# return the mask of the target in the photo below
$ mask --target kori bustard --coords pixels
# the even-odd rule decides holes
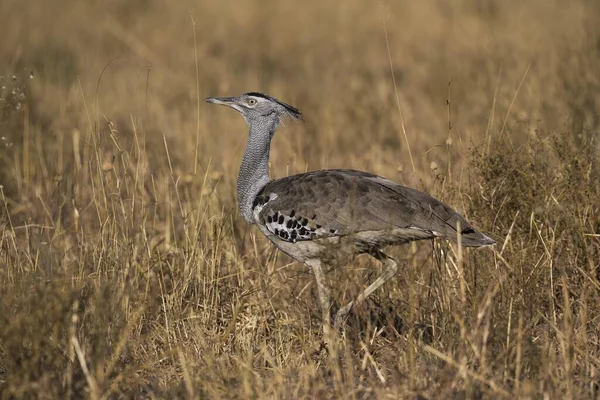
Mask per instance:
[[[239,211],[246,221],[257,225],[261,232],[279,249],[294,259],[309,266],[315,274],[323,320],[323,328],[326,336],[330,326],[330,292],[326,284],[322,265],[365,252],[383,263],[383,274],[374,281],[353,301],[339,309],[334,319],[334,326],[339,328],[354,305],[361,302],[396,274],[398,266],[396,261],[382,252],[381,247],[437,237],[456,241],[459,236],[462,246],[477,247],[491,245],[496,242],[475,229],[460,215],[450,207],[423,192],[403,186],[382,177],[366,172],[339,169],[314,171],[274,180],[269,179],[268,166],[271,140],[282,119],[304,119],[299,110],[266,94],[251,92],[235,97],[212,97],[205,100],[210,103],[228,106],[241,113],[249,126],[248,142],[237,179],[237,196]]]

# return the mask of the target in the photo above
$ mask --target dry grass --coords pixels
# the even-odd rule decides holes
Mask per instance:
[[[599,162],[600,56],[599,7],[592,1],[572,0],[418,2],[314,1],[177,2],[177,6],[154,0],[88,2],[0,0],[0,137],[0,398],[523,398],[596,398],[600,391],[600,166]],[[428,191],[450,203],[499,242],[495,249],[465,251],[463,258],[451,244],[424,242],[391,251],[406,267],[353,316],[341,341],[339,360],[323,351],[315,288],[309,271],[282,255],[238,216],[234,198],[235,176],[246,136],[243,120],[230,111],[204,106],[202,97],[235,94],[252,90],[265,91],[299,107],[306,114],[306,124],[289,124],[277,134],[272,155],[272,176],[330,167],[365,169]],[[380,268],[359,256],[354,265],[329,272],[338,304],[357,294]],[[402,116],[398,113],[385,36],[384,20]],[[413,171],[403,132],[403,121],[414,162]]]

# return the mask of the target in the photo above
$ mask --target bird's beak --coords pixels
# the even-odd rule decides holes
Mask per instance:
[[[235,98],[233,97],[210,97],[205,99],[206,102],[214,104],[225,105],[230,107],[234,104]]]

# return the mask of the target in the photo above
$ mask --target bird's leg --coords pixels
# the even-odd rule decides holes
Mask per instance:
[[[369,253],[383,264],[384,270],[383,274],[367,287],[355,300],[350,302],[339,310],[335,317],[334,324],[335,329],[338,330],[344,322],[348,314],[353,307],[366,299],[370,295],[396,274],[398,270],[398,264],[394,259],[377,250],[373,250]]]
[[[330,291],[325,282],[325,276],[320,261],[316,259],[306,260],[306,264],[313,270],[315,276],[323,319],[323,330],[325,337],[327,342],[330,334],[330,318],[329,314],[331,305]]]

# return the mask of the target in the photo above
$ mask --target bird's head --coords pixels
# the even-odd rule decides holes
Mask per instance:
[[[211,97],[204,100],[210,103],[224,105],[232,108],[242,114],[248,123],[257,122],[264,119],[275,120],[278,122],[283,119],[287,118],[304,120],[301,112],[296,108],[265,94],[255,92],[251,92],[235,97]]]

